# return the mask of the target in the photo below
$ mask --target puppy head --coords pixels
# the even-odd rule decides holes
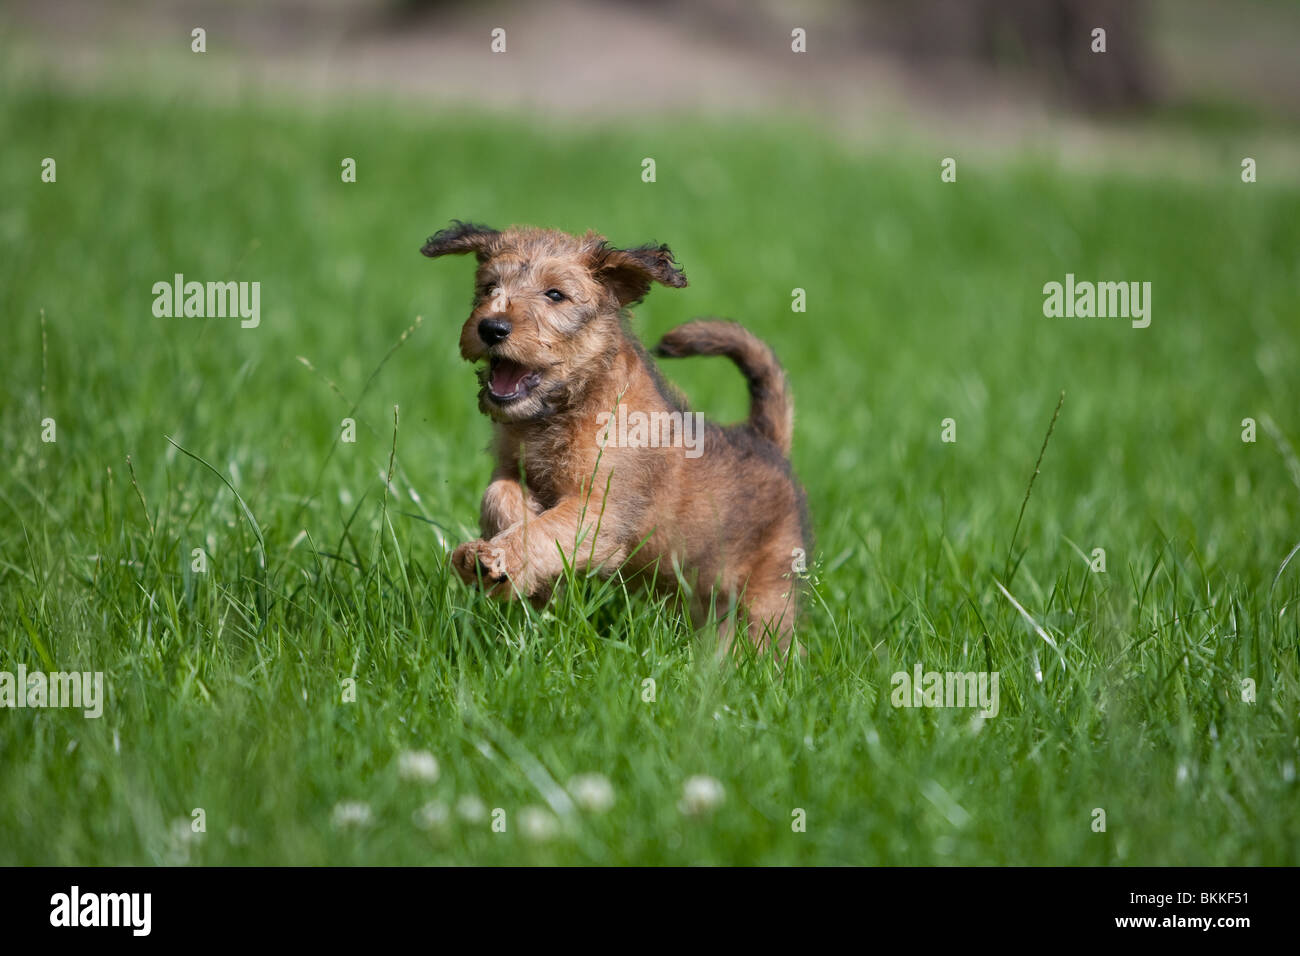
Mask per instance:
[[[460,354],[468,361],[485,363],[480,372],[479,408],[497,422],[531,422],[563,410],[579,399],[592,377],[601,374],[623,338],[620,310],[643,299],[653,282],[680,288],[688,284],[667,246],[648,245],[629,249],[615,249],[594,231],[578,237],[554,230],[514,227],[501,231],[459,221],[431,237],[421,250],[426,257],[474,253],[478,261],[472,310],[460,333]]]

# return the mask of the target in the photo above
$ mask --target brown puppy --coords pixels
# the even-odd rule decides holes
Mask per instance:
[[[751,410],[748,422],[726,427],[704,422],[665,381],[628,326],[626,308],[646,296],[653,281],[679,288],[687,284],[667,245],[616,249],[594,232],[578,238],[555,230],[515,227],[501,231],[459,222],[431,237],[421,250],[427,256],[473,253],[479,262],[472,310],[460,333],[460,355],[481,362],[479,408],[494,422],[496,467],[482,501],[479,539],[458,546],[452,554],[452,566],[466,583],[481,582],[492,595],[545,601],[567,562],[579,570],[615,571],[659,591],[685,584],[696,623],[715,613],[724,645],[729,646],[740,608],[750,641],[786,651],[797,604],[797,574],[811,545],[803,496],[788,464],[794,407],[783,371],[769,348],[737,323],[696,320],[672,330],[654,350],[660,356],[723,355],[735,361],[750,386]]]

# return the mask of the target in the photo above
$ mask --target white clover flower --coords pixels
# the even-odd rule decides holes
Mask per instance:
[[[423,830],[433,830],[443,828],[448,822],[450,818],[450,811],[446,804],[440,801],[431,801],[413,812],[413,820],[416,826]]]
[[[191,818],[176,818],[171,823],[168,831],[167,846],[167,864],[178,866],[189,865],[191,849],[206,835],[202,832],[197,832],[193,830]]]
[[[463,821],[471,823],[479,823],[487,817],[487,807],[479,797],[467,794],[459,798],[456,805],[456,813]]]
[[[582,809],[590,812],[603,813],[609,810],[615,802],[615,794],[611,782],[601,773],[586,773],[573,776],[568,783],[568,789],[576,804]]]
[[[398,772],[401,779],[429,783],[433,783],[438,780],[440,773],[438,761],[429,751],[403,751],[398,758]]]
[[[558,831],[558,823],[554,815],[545,809],[537,806],[526,806],[519,811],[518,822],[521,831],[527,838],[536,842],[542,842],[553,838]]]
[[[677,807],[684,815],[695,816],[712,811],[725,802],[725,789],[719,780],[707,775],[696,775],[687,779],[683,786],[683,795]]]
[[[178,845],[184,845],[198,842],[205,836],[204,832],[195,830],[192,818],[182,817],[173,820],[170,827],[169,837],[172,843]]]
[[[333,807],[331,819],[332,825],[337,828],[369,826],[373,820],[373,814],[368,803],[353,801],[341,801]]]

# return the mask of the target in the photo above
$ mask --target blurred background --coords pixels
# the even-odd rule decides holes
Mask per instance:
[[[374,94],[470,108],[504,107],[589,118],[646,112],[797,113],[824,119],[845,136],[897,135],[900,123],[922,135],[973,137],[986,144],[1049,148],[1048,133],[1064,154],[1105,145],[1095,120],[1109,120],[1110,143],[1131,149],[1133,119],[1158,117],[1172,124],[1262,124],[1300,121],[1300,4],[1287,0],[815,0],[798,4],[759,0],[569,0],[525,4],[439,0],[10,0],[0,12],[8,55],[28,69],[72,83],[120,86],[164,73],[196,95],[217,96],[256,90],[331,100]],[[185,76],[186,36],[197,25],[207,30],[209,59],[201,80]],[[491,30],[505,28],[508,55],[485,58]],[[807,30],[807,55],[790,57],[791,30]],[[1106,29],[1106,56],[1091,52],[1091,30]]]

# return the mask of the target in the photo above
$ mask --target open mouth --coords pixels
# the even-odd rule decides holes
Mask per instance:
[[[494,357],[490,360],[488,380],[488,393],[493,400],[502,404],[519,400],[527,396],[540,382],[542,374],[509,359]]]

